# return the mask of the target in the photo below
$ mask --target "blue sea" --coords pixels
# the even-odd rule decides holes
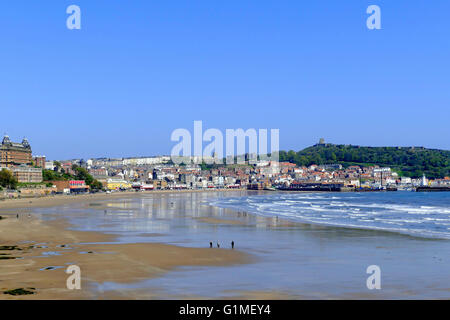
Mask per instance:
[[[269,217],[277,217],[303,223],[307,223],[341,227],[380,230],[395,232],[416,236],[430,238],[450,239],[450,192],[417,193],[413,192],[373,192],[351,193],[294,193],[280,193],[219,199],[210,203],[215,206],[244,211],[258,215]]]

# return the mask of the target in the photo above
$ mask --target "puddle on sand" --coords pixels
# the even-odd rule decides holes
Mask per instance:
[[[56,256],[61,255],[61,253],[54,251],[46,251],[48,252],[43,252],[42,255],[45,256]]]

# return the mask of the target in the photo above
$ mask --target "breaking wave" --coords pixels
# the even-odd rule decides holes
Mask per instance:
[[[382,192],[378,193],[275,193],[271,194],[217,199],[209,204],[219,207],[244,211],[263,216],[272,217],[276,216],[298,222],[334,226],[388,231],[430,238],[450,239],[450,192],[427,193],[405,192]]]

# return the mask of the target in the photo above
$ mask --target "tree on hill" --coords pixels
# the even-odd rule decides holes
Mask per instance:
[[[12,175],[11,171],[6,169],[2,169],[0,172],[0,186],[11,189],[16,189],[18,182],[16,178]]]
[[[391,167],[404,176],[417,178],[425,174],[431,178],[442,178],[446,176],[450,176],[450,151],[421,148],[376,147],[366,147],[346,145],[339,145],[327,144],[325,145],[316,145],[297,152],[292,151],[280,151],[279,155],[280,161],[288,161],[303,166],[337,163],[347,166],[354,165],[368,166],[372,165],[387,166]]]
[[[87,185],[91,185],[94,180],[94,178],[88,172],[85,168],[74,166],[75,176],[76,179],[79,180],[83,180],[85,181]]]
[[[88,171],[84,168],[75,165],[74,164],[73,169],[75,172],[75,179],[80,180],[84,180],[86,184],[90,186],[92,190],[99,190],[103,188],[103,187],[102,183],[95,179],[94,179],[92,175],[90,175]]]
[[[55,161],[53,162],[55,167],[55,171],[59,171],[61,167],[61,163],[59,161]]]
[[[58,171],[48,170],[45,169],[41,172],[43,172],[43,181],[53,181],[70,180],[74,178],[74,177],[70,175],[71,174],[56,172]]]
[[[90,186],[92,190],[102,190],[103,188],[103,184],[99,181],[95,179],[94,180],[91,184]]]

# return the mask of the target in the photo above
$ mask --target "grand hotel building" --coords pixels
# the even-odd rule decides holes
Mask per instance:
[[[11,171],[13,176],[16,178],[19,183],[39,183],[43,181],[42,168],[37,168],[32,166],[32,151],[29,143],[26,138],[20,143],[13,143],[8,136],[5,136],[0,147],[0,169],[6,168]]]
[[[12,142],[8,136],[5,136],[0,147],[0,167],[4,167],[8,168],[21,165],[32,165],[32,152],[31,147],[27,139],[23,139],[22,143],[16,143]]]

